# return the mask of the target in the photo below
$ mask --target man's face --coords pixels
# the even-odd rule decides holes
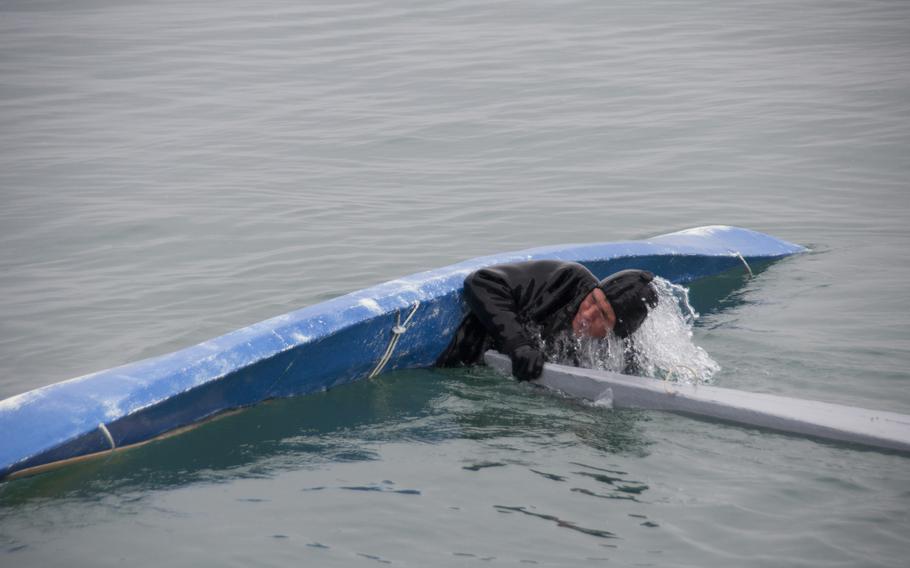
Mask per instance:
[[[601,338],[606,337],[607,333],[612,330],[616,322],[616,317],[610,304],[600,288],[596,288],[588,294],[582,302],[572,322],[573,330],[576,336]]]

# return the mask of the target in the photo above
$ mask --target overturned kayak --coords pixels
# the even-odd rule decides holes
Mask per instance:
[[[726,226],[711,226],[685,230],[640,241],[552,246],[478,258],[398,279],[261,322],[179,351],[47,386],[0,401],[0,428],[5,434],[0,445],[0,479],[35,473],[63,464],[100,455],[168,435],[228,411],[249,406],[271,398],[295,396],[320,391],[392,370],[431,366],[450,341],[466,311],[460,294],[465,276],[479,268],[499,263],[544,259],[573,260],[585,265],[599,279],[625,268],[647,269],[672,282],[684,283],[739,267],[743,269],[805,251],[803,247],[751,230]]]

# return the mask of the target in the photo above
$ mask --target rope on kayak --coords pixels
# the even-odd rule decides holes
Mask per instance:
[[[403,323],[401,321],[401,310],[396,311],[396,324],[392,329],[392,336],[385,352],[373,370],[367,377],[371,379],[381,373],[390,360],[402,334],[407,331],[407,327],[420,305],[420,301],[415,299],[415,303],[410,313]]]
[[[103,423],[99,423],[98,427],[104,435],[111,446],[110,450],[113,451],[117,448],[114,440],[111,434],[107,428]]]
[[[754,277],[754,274],[750,266],[745,259],[741,253],[737,251],[733,251],[735,256],[736,256],[741,260],[745,267],[748,272],[750,278]]]

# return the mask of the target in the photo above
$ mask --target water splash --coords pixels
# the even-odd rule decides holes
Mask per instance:
[[[624,340],[612,334],[605,338],[579,338],[567,333],[543,344],[548,361],[582,367],[627,373],[685,383],[707,383],[721,368],[703,348],[694,344],[692,328],[698,316],[689,301],[688,289],[657,277],[654,282],[659,298],[658,306],[652,309],[640,328],[629,338]]]

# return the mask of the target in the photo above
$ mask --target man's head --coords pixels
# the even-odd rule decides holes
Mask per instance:
[[[658,296],[652,282],[654,276],[651,272],[640,270],[623,270],[601,281],[583,300],[572,322],[575,335],[603,338],[611,329],[618,337],[626,337],[638,329],[648,313],[648,309],[657,306]]]

